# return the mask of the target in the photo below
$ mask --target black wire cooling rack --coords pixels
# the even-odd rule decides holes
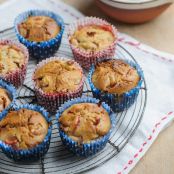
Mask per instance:
[[[63,145],[59,136],[57,127],[56,122],[55,116],[51,116],[52,120],[53,128],[51,141],[49,150],[45,156],[41,159],[35,162],[25,163],[23,162],[17,163],[7,158],[0,150],[0,173],[8,173],[17,174],[24,173],[22,174],[35,173],[42,173],[44,174],[49,173],[53,174],[56,173],[63,174],[68,173],[75,174],[84,172],[95,168],[105,163],[118,154],[127,143],[131,137],[132,137],[139,125],[143,116],[146,105],[147,96],[146,83],[144,79],[143,84],[136,101],[127,111],[121,112],[117,115],[117,123],[105,148],[101,151],[95,155],[87,158],[77,157],[66,149]],[[37,62],[36,60],[30,59],[27,71],[27,75],[24,84],[18,91],[18,97],[17,104],[31,103],[35,103],[37,102],[34,95],[33,86],[31,79],[32,74]],[[68,43],[66,29],[62,41],[61,46],[55,56],[61,56],[69,58],[73,58],[71,50]],[[136,61],[129,51],[125,49],[122,45],[118,44],[117,46],[116,57],[133,60],[135,63]],[[0,32],[0,38],[16,40],[16,37],[13,28],[11,28]],[[87,91],[82,95],[92,96],[87,80],[86,79],[84,87],[84,91]]]

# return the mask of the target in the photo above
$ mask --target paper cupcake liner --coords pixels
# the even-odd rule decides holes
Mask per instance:
[[[66,101],[70,99],[75,98],[82,96],[84,82],[85,78],[83,72],[83,71],[79,64],[75,62],[76,65],[80,67],[79,68],[83,75],[82,79],[77,90],[70,92],[59,92],[55,94],[51,93],[45,93],[41,88],[37,87],[37,86],[34,79],[34,75],[38,68],[39,68],[51,61],[58,60],[71,60],[66,58],[60,57],[51,57],[51,58],[44,60],[37,65],[32,77],[34,86],[35,93],[39,104],[43,106],[50,112],[55,113],[58,108],[58,107]],[[73,59],[72,61],[74,61]]]
[[[7,90],[8,93],[10,98],[11,98],[11,103],[1,112],[0,113],[0,120],[4,117],[13,106],[15,106],[16,98],[17,94],[16,96],[16,90],[13,85],[9,84],[10,83],[3,81],[5,80],[0,79],[0,88],[2,88],[6,90]]]
[[[25,59],[24,63],[21,68],[19,68],[14,71],[10,72],[7,74],[0,74],[0,78],[1,78],[9,82],[10,83],[12,83],[16,88],[20,87],[23,83],[26,75],[26,71],[28,63],[29,55],[27,48],[23,45],[17,42],[15,42],[11,40],[0,40],[0,45],[14,45],[20,49],[24,55]]]
[[[95,70],[95,66],[93,64],[89,72],[88,79],[90,87],[92,91],[94,97],[101,100],[102,101],[104,101],[109,104],[113,111],[116,112],[120,112],[124,110],[129,108],[135,101],[139,93],[139,91],[141,87],[144,77],[143,72],[140,66],[136,63],[132,62],[133,61],[123,59],[123,61],[124,61],[136,69],[140,78],[140,79],[136,87],[127,92],[124,93],[120,95],[115,94],[111,94],[107,92],[104,92],[100,90],[95,87],[92,81],[92,76]]]
[[[62,36],[64,31],[64,23],[62,18],[58,15],[50,11],[43,10],[39,10],[35,9],[37,10],[30,10],[23,13],[22,13],[15,18],[15,22],[14,23],[16,35],[19,41],[25,45],[29,50],[30,56],[31,56],[38,59],[43,59],[51,56],[58,50],[61,43]],[[18,25],[24,21],[30,16],[38,16],[38,15],[42,16],[46,16],[50,17],[55,20],[60,27],[61,29],[57,36],[54,38],[47,41],[40,42],[36,42],[30,41],[26,39],[20,34],[18,29]]]
[[[109,139],[110,135],[116,124],[116,116],[112,111],[108,105],[103,102],[101,104],[103,107],[108,113],[110,117],[111,123],[111,128],[107,134],[102,137],[95,140],[93,140],[89,143],[85,143],[80,145],[75,141],[70,138],[65,132],[61,130],[59,121],[59,118],[64,111],[74,104],[81,103],[99,103],[99,100],[94,98],[88,97],[84,97],[80,98],[77,98],[69,101],[63,104],[57,112],[56,117],[56,118],[58,122],[58,127],[60,136],[63,143],[67,148],[69,150],[78,156],[82,156],[86,157],[91,156],[95,154],[104,148]]]
[[[68,31],[68,37],[70,45],[71,48],[74,56],[74,58],[80,65],[86,69],[89,69],[92,64],[96,64],[98,62],[96,61],[102,60],[106,58],[111,58],[114,56],[116,48],[117,38],[117,30],[114,26],[102,19],[94,17],[86,17],[84,18],[77,21],[77,22],[70,25]],[[72,44],[70,42],[71,37],[77,29],[89,25],[97,25],[101,26],[105,25],[110,26],[111,30],[111,31],[115,37],[115,41],[110,45],[106,48],[100,51],[92,52],[93,51],[89,52],[84,50],[76,47]]]
[[[46,120],[50,125],[48,129],[48,132],[42,143],[39,144],[35,147],[30,149],[22,150],[16,150],[9,145],[4,143],[3,141],[0,141],[0,146],[2,150],[7,156],[8,157],[16,161],[25,161],[32,160],[30,161],[36,160],[45,155],[49,148],[51,136],[52,129],[51,120],[50,120],[48,112],[43,108],[37,105],[32,105],[26,104],[19,106],[13,108],[16,110],[18,110],[24,108],[32,110],[39,112],[43,115]]]

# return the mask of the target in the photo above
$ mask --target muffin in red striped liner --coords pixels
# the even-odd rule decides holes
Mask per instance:
[[[87,69],[89,69],[92,64],[96,64],[97,61],[113,57],[115,53],[117,40],[117,30],[114,26],[102,19],[94,17],[86,17],[84,18],[79,20],[69,26],[68,33],[68,37],[70,45],[71,48],[75,59],[81,66]]]
[[[58,107],[66,101],[73,98],[80,97],[82,94],[83,90],[83,86],[85,77],[84,76],[83,71],[79,64],[73,60],[61,57],[52,57],[45,60],[44,60],[37,65],[32,77],[34,85],[35,94],[39,104],[43,106],[50,112],[54,113],[58,108]]]
[[[29,55],[27,48],[23,45],[17,42],[11,41],[13,40],[0,40],[0,77],[5,80],[12,84],[16,87],[18,88],[19,87],[23,84],[25,78]]]

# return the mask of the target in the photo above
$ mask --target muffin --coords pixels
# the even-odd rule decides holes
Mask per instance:
[[[30,55],[38,59],[42,59],[48,57],[49,57],[55,53],[58,49],[60,45],[64,29],[64,23],[62,18],[58,15],[50,11],[40,10],[32,10],[25,12],[16,17],[15,22],[15,29],[18,40],[25,45],[29,50]]]
[[[5,113],[7,113],[10,108],[13,107],[14,104],[16,99],[16,90],[13,86],[13,85],[10,84],[1,79],[0,80],[0,119],[2,118]]]
[[[108,28],[103,26],[98,26],[94,24],[94,25],[85,26],[81,28],[80,28],[71,36],[70,41],[70,42],[74,47],[79,48],[85,51],[90,52],[94,52],[102,50],[106,48],[114,42],[115,38],[112,32],[106,29]]]
[[[22,85],[23,84],[26,73],[26,69],[28,62],[29,55],[28,52],[27,48],[25,47],[21,44],[14,42],[10,40],[0,40],[0,77],[7,81],[11,83],[16,87],[18,87]]]
[[[59,119],[60,126],[61,130],[65,132],[71,139],[80,143],[90,143],[90,141],[100,138],[108,133],[111,127],[111,122],[109,116],[109,115],[103,107],[98,105],[94,103],[82,103],[78,104],[75,104],[63,112]]]
[[[2,149],[7,155],[7,156],[12,158],[15,160],[23,160],[29,158],[37,158],[45,154],[47,151],[49,147],[49,143],[51,135],[51,132],[50,121],[48,118],[48,113],[42,108],[37,106],[31,105],[25,105],[21,107],[7,113],[0,122],[0,139],[2,143],[0,144]]]
[[[9,106],[11,102],[11,99],[6,89],[0,87],[0,112],[1,112]]]
[[[69,101],[62,105],[62,106],[56,115],[58,122],[59,131],[62,141],[67,148],[74,153],[79,156],[84,156],[89,157],[87,156],[93,155],[104,148],[114,127],[115,123],[115,116],[112,112],[107,104],[103,103],[99,103],[99,100],[93,98],[87,97],[82,98],[77,98],[73,100]]]
[[[67,100],[73,98],[83,95],[82,94],[84,79],[84,77],[83,72],[81,68],[75,61],[63,58],[59,58],[53,57],[49,59],[47,59],[38,64],[33,75],[34,87],[35,87],[36,95],[38,102],[46,108],[51,112],[55,112],[62,103]]]
[[[128,91],[137,86],[138,83],[140,78],[136,69],[128,64],[122,60],[114,59],[116,60],[110,60],[103,62],[98,63],[92,76],[92,81],[95,86],[96,87],[101,90],[112,94],[122,94]]]
[[[39,42],[47,41],[54,38],[60,31],[60,25],[59,27],[55,20],[47,16],[30,16],[32,17],[28,17],[25,21],[18,25],[18,29],[20,34],[26,39],[30,41]]]
[[[110,58],[114,56],[117,39],[117,32],[116,28],[107,22],[101,19],[94,17],[86,17],[86,18],[78,20],[77,22],[71,25],[70,25],[68,34],[69,38],[69,42],[76,61],[84,67],[84,68],[89,69],[92,64],[96,64],[99,60],[103,60],[105,58]]]
[[[131,62],[119,59],[110,59],[104,61],[98,62],[96,66],[92,66],[92,67],[89,74],[89,81],[93,94],[95,97],[107,102],[110,104],[112,109],[117,112],[122,111],[128,108],[133,104],[135,100],[138,95],[140,87],[141,87],[143,76],[141,69],[138,65]]]

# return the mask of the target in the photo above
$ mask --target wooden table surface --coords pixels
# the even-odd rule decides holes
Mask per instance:
[[[150,22],[144,24],[138,25],[132,25],[120,23],[113,20],[108,17],[101,12],[96,6],[93,0],[62,0],[65,2],[73,6],[86,15],[91,16],[96,16],[101,17],[106,19],[112,23],[117,27],[119,31],[126,33],[134,37],[142,42],[151,46],[157,49],[168,52],[174,54],[174,5],[170,6],[168,10],[164,12],[161,16],[154,20]],[[136,166],[132,171],[131,174],[174,174],[174,151],[173,147],[174,139],[174,123],[172,123],[166,130],[162,132],[154,143],[145,155]],[[0,0],[0,3],[2,3],[7,0]]]

